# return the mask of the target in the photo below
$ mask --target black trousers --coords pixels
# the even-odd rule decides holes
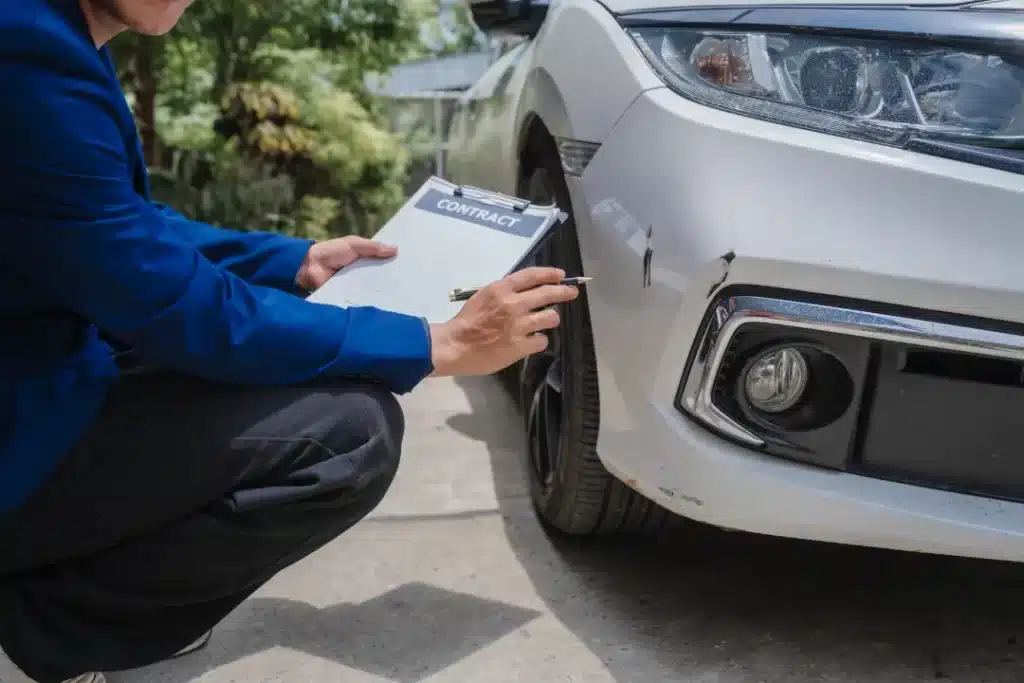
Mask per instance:
[[[334,539],[369,513],[384,498],[398,467],[404,428],[402,410],[393,395],[369,383],[331,383],[289,388],[244,388],[219,386],[170,373],[146,372],[125,376],[110,397],[103,414],[44,487],[17,511],[0,519],[0,647],[26,674],[42,683],[56,683],[85,672],[132,669],[166,659],[210,629],[274,575]]]

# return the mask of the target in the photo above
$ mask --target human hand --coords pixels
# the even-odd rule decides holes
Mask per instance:
[[[362,258],[385,259],[393,257],[397,254],[397,248],[362,237],[352,235],[316,243],[309,249],[296,277],[296,285],[307,291],[314,291],[322,286],[341,269]]]
[[[536,267],[518,271],[478,291],[451,321],[430,326],[434,377],[446,376],[488,375],[500,371],[527,356],[543,351],[549,343],[548,336],[542,331],[557,327],[560,321],[559,312],[549,306],[574,300],[579,294],[577,287],[557,284],[565,275],[565,271],[556,268]]]

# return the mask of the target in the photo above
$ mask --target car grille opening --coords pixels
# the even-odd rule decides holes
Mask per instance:
[[[934,350],[906,350],[902,365],[901,371],[906,374],[1008,387],[1024,387],[1024,364],[1012,360],[978,356]]]

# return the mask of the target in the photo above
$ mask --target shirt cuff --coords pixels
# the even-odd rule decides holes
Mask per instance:
[[[422,318],[369,307],[352,307],[348,309],[348,322],[342,349],[339,355],[340,363],[330,374],[352,377],[367,377],[381,382],[395,393],[402,394],[411,391],[424,379],[433,372],[431,342],[428,323]]]
[[[275,251],[273,256],[260,266],[260,278],[275,288],[293,294],[303,296],[309,293],[296,284],[296,279],[306,257],[316,240],[288,237],[286,243]]]

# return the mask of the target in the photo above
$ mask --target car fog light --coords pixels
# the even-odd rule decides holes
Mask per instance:
[[[768,413],[780,413],[793,407],[803,395],[808,383],[808,364],[802,353],[792,347],[782,347],[765,352],[754,360],[748,368],[744,380],[745,397],[755,409]]]

